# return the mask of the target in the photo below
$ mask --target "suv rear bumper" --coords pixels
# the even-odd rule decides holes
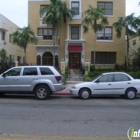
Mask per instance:
[[[60,91],[66,88],[65,85],[60,83],[61,84],[54,84],[54,88],[56,90],[52,92]]]

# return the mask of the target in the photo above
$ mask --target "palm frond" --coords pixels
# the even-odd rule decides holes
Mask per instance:
[[[105,8],[101,8],[99,7],[95,8],[90,5],[89,5],[88,9],[84,12],[84,18],[82,22],[83,25],[89,27],[87,26],[91,26],[95,33],[99,30],[102,30],[103,29],[105,25],[109,24],[107,17],[104,15],[105,10],[106,10]]]
[[[89,29],[88,26],[83,26],[84,33],[87,33]]]

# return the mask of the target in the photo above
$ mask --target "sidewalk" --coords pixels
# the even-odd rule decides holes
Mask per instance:
[[[53,95],[71,95],[70,91],[69,90],[70,87],[78,83],[81,83],[83,81],[67,81],[65,85],[66,87],[67,88],[61,91],[55,92],[54,91]]]

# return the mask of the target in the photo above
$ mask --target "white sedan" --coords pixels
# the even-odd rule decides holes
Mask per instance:
[[[135,79],[129,75],[123,72],[111,72],[109,73],[104,73],[94,78],[92,81],[88,82],[83,82],[75,85],[70,88],[71,95],[72,94],[77,95],[81,97],[82,99],[86,99],[90,98],[91,95],[120,95],[124,96],[129,99],[133,99],[135,98],[137,93],[140,93],[140,79]]]

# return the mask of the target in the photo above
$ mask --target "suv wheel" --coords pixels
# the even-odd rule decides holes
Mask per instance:
[[[6,94],[4,93],[0,93],[0,97],[4,96]]]
[[[49,98],[51,93],[49,88],[48,87],[44,85],[39,85],[41,86],[37,86],[35,89],[35,97],[40,100],[44,100]]]

